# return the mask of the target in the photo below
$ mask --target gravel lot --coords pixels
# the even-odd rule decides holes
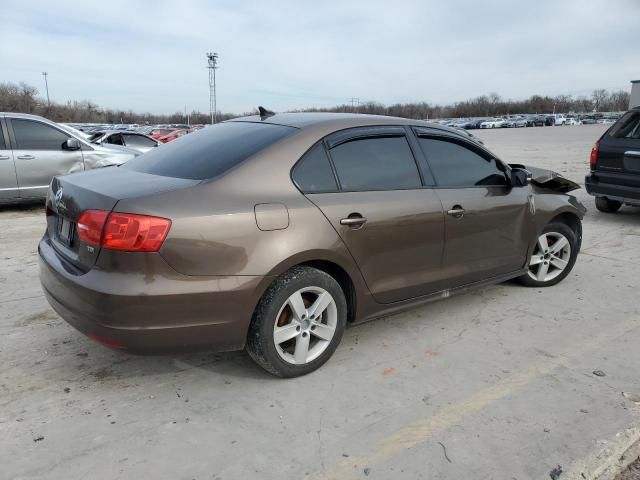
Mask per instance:
[[[39,288],[36,246],[45,224],[41,207],[0,209],[0,478],[110,479],[302,479],[306,478],[437,479],[524,479],[593,477],[602,465],[615,460],[640,434],[640,405],[632,400],[640,398],[640,305],[637,273],[640,266],[640,209],[625,207],[616,216],[596,212],[591,198],[582,190],[577,194],[589,209],[584,222],[584,247],[572,274],[558,286],[542,290],[506,283],[422,307],[412,311],[349,329],[333,359],[316,373],[284,382],[261,372],[244,353],[141,357],[105,349],[73,330],[50,309]],[[583,184],[590,147],[607,126],[586,126],[478,131],[485,144],[505,160],[554,169]]]

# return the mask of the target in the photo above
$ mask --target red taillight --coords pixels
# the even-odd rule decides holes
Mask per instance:
[[[93,210],[86,210],[80,217],[77,223],[78,236],[83,242],[93,245],[98,245],[106,249],[133,252],[157,252],[161,247],[170,229],[171,221],[167,219],[153,216]]]
[[[77,227],[78,237],[85,243],[92,245],[99,246],[101,242],[102,234],[105,223],[109,213],[108,211],[96,210],[87,210],[82,213],[77,222]]]
[[[109,215],[104,230],[102,240],[102,247],[108,249],[124,251],[155,252],[160,249],[169,231],[171,224],[170,220],[163,218],[151,216],[114,212]]]
[[[591,169],[595,169],[596,166],[598,161],[599,149],[599,142],[596,142],[591,151],[590,156],[590,165]]]

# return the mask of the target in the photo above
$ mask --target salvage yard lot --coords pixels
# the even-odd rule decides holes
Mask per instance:
[[[640,434],[640,406],[631,400],[640,393],[637,366],[640,362],[640,301],[638,295],[640,260],[640,209],[625,207],[616,216],[598,213],[583,189],[576,194],[589,210],[584,221],[583,249],[573,272],[559,285],[545,289],[525,288],[509,282],[348,329],[335,355],[323,368],[307,376],[290,380],[275,379],[254,365],[244,353],[141,357],[106,349],[73,330],[50,309],[39,287],[36,245],[45,227],[42,207],[4,208],[0,212],[0,478],[169,478],[173,479],[436,478],[512,479],[547,478],[553,469],[562,469],[561,479],[590,474],[605,462],[604,448],[622,448]],[[504,161],[553,169],[583,184],[590,148],[607,126],[586,126],[488,130],[476,132]]]

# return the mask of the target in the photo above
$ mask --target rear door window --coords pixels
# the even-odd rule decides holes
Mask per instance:
[[[129,134],[125,134],[123,135],[126,146],[135,147],[152,147],[157,144],[151,139],[141,135]]]
[[[121,134],[112,134],[114,135],[110,135],[107,139],[107,143],[117,145],[123,146],[124,145]]]
[[[386,136],[358,138],[341,143],[331,149],[330,153],[343,191],[367,191],[412,189],[421,188],[422,184],[416,163],[406,138],[403,134],[402,136]]]
[[[157,175],[180,178],[202,180],[214,178],[267,147],[298,131],[297,128],[266,123],[230,121],[218,124],[188,135],[183,141],[166,143],[162,148],[154,149],[143,155],[129,161],[119,168],[131,169],[135,171]]]
[[[15,119],[14,117],[11,121],[17,145],[17,149],[22,150],[62,150],[62,145],[70,136],[53,127],[37,121],[22,119]]]
[[[434,138],[419,136],[419,143],[436,178],[439,187],[449,187],[507,186],[507,179],[504,173],[499,167],[495,159],[481,155],[472,149],[450,140],[438,138]]]
[[[609,132],[609,137],[617,138],[640,139],[640,112],[634,111],[630,111],[621,117],[613,126]]]
[[[336,181],[328,158],[323,145],[319,143],[306,154],[302,158],[295,167],[292,176],[294,181],[303,193],[320,193],[335,192],[337,189]]]

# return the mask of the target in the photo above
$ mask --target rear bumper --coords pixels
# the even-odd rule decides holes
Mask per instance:
[[[175,273],[158,254],[148,254],[145,263],[148,267],[147,271],[134,272],[130,271],[116,272],[94,269],[86,273],[79,272],[58,255],[45,235],[39,246],[40,280],[46,297],[53,309],[72,326],[86,335],[106,345],[138,353],[156,353],[202,349],[217,351],[243,349],[253,311],[268,277],[242,276],[193,277]]]
[[[627,179],[625,174],[617,174],[614,179],[610,173],[602,177],[593,172],[585,177],[585,188],[588,193],[593,196],[602,196],[614,200],[620,201],[624,203],[635,205],[640,205],[640,186],[629,185],[629,183],[640,181],[638,174]],[[620,183],[612,183],[611,180],[620,181]]]

